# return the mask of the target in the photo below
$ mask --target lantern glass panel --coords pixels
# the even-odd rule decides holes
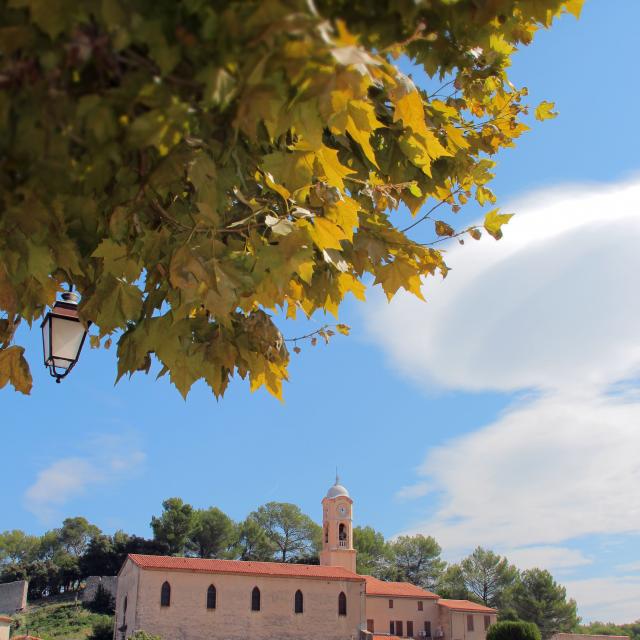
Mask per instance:
[[[48,314],[42,326],[43,342],[44,361],[46,365],[49,363],[51,354],[50,351],[50,336],[51,316]]]
[[[53,314],[50,321],[52,334],[51,347],[51,351],[52,364],[58,368],[68,368],[71,364],[77,360],[84,336],[85,329],[81,322],[73,319],[57,317]]]

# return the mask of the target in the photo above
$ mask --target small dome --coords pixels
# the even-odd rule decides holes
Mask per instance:
[[[336,480],[334,485],[328,490],[326,497],[329,498],[335,498],[341,496],[350,497],[348,491],[345,487],[340,484],[340,480],[338,476],[336,476]]]

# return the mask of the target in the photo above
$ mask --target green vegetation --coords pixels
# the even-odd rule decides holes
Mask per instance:
[[[30,634],[46,640],[81,640],[91,638],[95,628],[110,629],[109,638],[112,637],[113,617],[108,615],[93,613],[79,603],[71,602],[68,598],[52,602],[43,601],[29,606],[26,612],[16,616],[16,624],[12,629],[14,634]]]
[[[632,623],[619,625],[612,623],[606,623],[598,621],[593,622],[588,625],[577,625],[576,632],[592,635],[612,635],[627,636],[634,640],[640,640],[640,619]]]
[[[491,625],[487,633],[487,640],[541,640],[541,635],[539,630],[535,624],[521,621],[502,621]]]
[[[42,597],[44,602],[58,602],[61,593],[71,593],[80,588],[84,579],[91,575],[116,575],[128,553],[265,561],[279,561],[318,564],[322,529],[295,504],[271,502],[259,507],[238,523],[218,508],[197,509],[175,496],[162,502],[162,513],[151,518],[154,539],[146,539],[120,531],[108,536],[82,517],[66,518],[60,527],[37,537],[17,530],[0,533],[0,583],[25,578],[30,579],[29,602]],[[447,597],[468,599],[498,608],[501,621],[535,622],[545,640],[555,632],[575,630],[578,621],[575,602],[567,597],[565,589],[555,581],[549,572],[538,569],[520,571],[505,558],[480,547],[458,563],[449,565],[441,559],[441,547],[432,536],[402,536],[390,541],[372,527],[356,527],[352,534],[357,552],[357,571],[386,580],[410,581]],[[86,607],[92,611],[59,605],[44,615],[38,624],[49,618],[56,629],[64,624],[75,625],[79,616],[87,634],[102,615],[113,611],[113,599],[102,589],[98,589],[95,600]],[[639,623],[619,632],[638,640]],[[104,625],[94,631],[94,640],[104,633]],[[586,632],[595,633],[601,623],[593,623]]]

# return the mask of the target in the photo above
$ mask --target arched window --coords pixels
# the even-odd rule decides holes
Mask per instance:
[[[169,583],[166,581],[162,584],[161,591],[161,603],[160,603],[162,607],[169,607],[171,598],[171,588]]]
[[[126,615],[128,602],[128,598],[129,597],[125,596],[122,609],[123,609],[122,616],[122,623],[118,629],[122,635],[122,639],[124,640],[126,636],[127,625],[126,624]]]
[[[339,593],[338,604],[338,614],[342,616],[346,616],[347,614],[347,600],[346,596],[344,592]]]
[[[347,539],[346,528],[345,526],[342,522],[339,526],[339,540],[343,541]]]
[[[260,611],[261,607],[261,596],[260,591],[258,587],[254,587],[252,591],[251,598],[251,611]]]
[[[294,601],[294,612],[297,614],[303,614],[303,595],[301,590],[297,590],[295,594]]]
[[[206,603],[207,609],[216,609],[216,599],[217,595],[215,586],[213,584],[208,587],[207,594],[207,598]]]

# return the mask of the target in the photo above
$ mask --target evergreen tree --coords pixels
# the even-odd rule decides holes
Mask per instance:
[[[565,588],[555,582],[552,576],[548,571],[535,568],[523,572],[512,591],[511,598],[511,605],[519,618],[524,621],[535,623],[540,630],[543,640],[548,640],[554,633],[572,631],[578,623],[576,601],[567,598]]]
[[[170,555],[184,555],[187,549],[189,537],[193,530],[194,522],[194,511],[191,505],[184,503],[182,499],[175,497],[166,500],[162,503],[163,509],[163,514],[159,517],[152,516],[151,525],[155,540],[167,544]]]
[[[413,583],[427,589],[435,589],[438,582],[447,564],[440,558],[441,548],[433,537],[417,534],[412,536],[400,536],[389,545],[391,563],[395,571],[394,579]]]
[[[491,551],[478,546],[471,555],[461,561],[460,566],[466,589],[480,602],[490,607],[500,607],[505,591],[514,584],[518,576],[518,572],[515,566],[509,564],[507,560]]]

